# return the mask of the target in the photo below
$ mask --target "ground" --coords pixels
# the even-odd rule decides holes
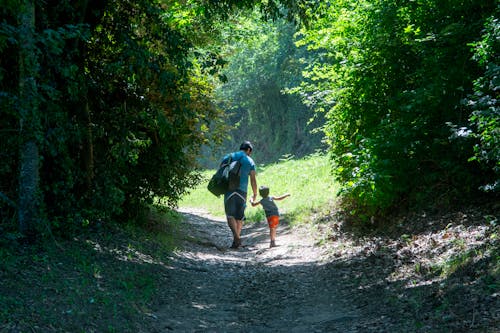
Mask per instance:
[[[334,326],[343,327],[359,315],[356,308],[348,306],[334,283],[329,283],[324,275],[323,253],[309,233],[302,230],[292,230],[285,226],[280,229],[277,248],[269,248],[268,228],[264,223],[248,225],[243,230],[243,247],[237,250],[227,249],[230,244],[229,229],[224,221],[185,212],[193,238],[173,260],[170,278],[171,284],[176,286],[175,293],[168,294],[168,298],[163,300],[155,314],[158,324],[157,331],[202,332],[322,332]]]
[[[396,239],[378,234],[362,239],[346,232],[344,226],[332,215],[328,222],[292,228],[285,224],[280,225],[277,248],[270,248],[266,223],[246,224],[243,231],[243,249],[233,250],[228,248],[231,242],[229,230],[225,222],[192,210],[182,212],[186,217],[188,236],[182,249],[172,257],[168,278],[175,291],[159,301],[154,314],[155,321],[154,332],[176,331],[181,332],[499,332],[500,307],[498,284],[498,249],[496,241],[496,226],[485,224],[483,213],[471,217],[462,212],[439,217],[413,216],[413,229],[420,224],[435,223],[434,228],[411,236],[404,234]],[[455,259],[453,255],[456,245],[465,253],[475,253],[452,266]],[[475,272],[450,273],[450,269],[461,270],[474,270]],[[487,216],[488,221],[497,217]]]
[[[311,233],[303,229],[292,230],[286,226],[281,227],[276,248],[269,248],[269,238],[267,225],[263,223],[246,225],[243,231],[243,247],[237,250],[227,248],[231,242],[229,229],[224,221],[204,216],[199,213],[185,212],[189,226],[191,238],[186,242],[183,250],[176,254],[172,261],[169,281],[176,286],[176,291],[160,302],[155,313],[157,321],[156,331],[203,332],[325,332],[337,326],[344,333],[352,321],[359,317],[358,309],[350,305],[334,283],[328,281],[324,271],[323,249],[315,245],[315,241]]]
[[[231,236],[225,221],[192,209],[181,210],[182,223],[176,228],[160,223],[144,234],[120,229],[97,229],[70,239],[53,239],[37,245],[16,244],[14,234],[0,233],[0,333],[37,332],[132,332],[136,333],[185,332],[386,332],[396,333],[500,332],[499,264],[498,230],[499,210],[498,205],[485,208],[467,208],[432,214],[424,212],[404,216],[387,224],[373,220],[368,228],[359,230],[338,212],[313,217],[310,224],[292,227],[284,220],[278,230],[277,247],[269,248],[268,228],[265,222],[245,224],[243,231],[243,248],[230,250]],[[158,236],[153,242],[152,233],[173,235],[175,251],[163,246],[172,240],[158,242]]]

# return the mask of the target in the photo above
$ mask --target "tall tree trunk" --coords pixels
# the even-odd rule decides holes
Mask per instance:
[[[85,87],[86,94],[85,101],[86,101],[83,107],[83,115],[84,117],[83,121],[86,125],[86,134],[84,140],[84,167],[86,178],[86,190],[87,194],[90,194],[92,187],[92,183],[94,176],[94,152],[93,141],[92,122],[90,108],[89,104],[88,87]],[[89,0],[82,0],[80,3],[81,12],[78,24],[83,24],[87,15]],[[82,59],[82,67],[84,62],[83,60],[84,56],[83,54],[83,50],[78,50],[80,38],[76,38],[74,48]]]
[[[91,115],[88,100],[85,105],[85,109],[86,123],[87,129],[84,148],[85,150],[85,163],[86,179],[87,191],[90,192],[92,185],[92,181],[94,177],[94,154],[92,126],[91,119]]]
[[[35,48],[34,34],[35,28],[35,6],[33,0],[26,0],[22,2],[20,14],[20,57],[19,61],[20,65],[19,88],[20,112],[20,135],[21,139],[20,156],[19,199],[18,211],[19,223],[19,228],[22,233],[28,236],[33,236],[37,229],[40,219],[40,211],[39,170],[40,166],[39,151],[37,139],[40,129],[40,119],[38,107],[38,102],[36,78],[38,63]]]

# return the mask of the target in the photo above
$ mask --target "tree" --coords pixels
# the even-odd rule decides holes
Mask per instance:
[[[20,39],[19,66],[20,70],[19,79],[19,110],[20,115],[19,119],[20,153],[19,198],[19,228],[21,232],[27,235],[33,234],[41,220],[40,211],[39,170],[40,166],[39,147],[38,139],[40,132],[40,118],[38,104],[37,80],[38,74],[38,62],[34,39],[35,21],[35,6],[33,0],[26,0],[21,2],[20,19],[20,27],[19,31]]]
[[[20,222],[40,218],[34,211],[42,210],[52,228],[67,232],[88,224],[121,216],[125,221],[157,198],[165,197],[172,206],[184,192],[198,180],[196,158],[201,145],[211,139],[209,129],[217,120],[219,112],[212,102],[212,85],[193,52],[193,45],[176,23],[166,19],[171,8],[161,1],[77,1],[56,6],[43,2],[27,2],[31,7],[20,6],[18,1],[10,0],[0,10],[4,19],[0,24],[0,98],[2,122],[0,128],[2,156],[7,162],[0,166],[1,215],[11,217],[12,202],[9,198],[19,197]],[[26,23],[24,32],[20,34],[16,20],[22,7]],[[32,222],[21,222],[21,230],[32,228]],[[21,124],[22,131],[13,130]],[[11,151],[23,152],[22,157]],[[2,219],[2,224],[10,219]]]
[[[0,24],[0,116],[0,140],[2,157],[6,162],[0,165],[0,213],[4,224],[13,217],[12,198],[19,198],[18,206],[21,230],[30,229],[42,210],[48,226],[64,233],[101,220],[118,219],[125,222],[158,198],[165,198],[172,207],[184,193],[199,180],[197,157],[203,144],[219,141],[224,115],[214,102],[213,89],[224,63],[215,47],[207,47],[213,40],[222,41],[223,23],[232,11],[259,6],[262,16],[275,18],[285,13],[291,18],[298,18],[305,13],[305,1],[283,1],[283,7],[277,1],[193,0],[184,1],[144,0],[135,1],[115,0],[104,1],[82,0],[69,2],[5,0],[0,10],[2,17]],[[279,98],[284,106],[295,98],[282,95],[280,89],[287,87],[274,72],[273,98]],[[285,68],[289,59],[285,56],[276,64],[276,68]],[[17,19],[21,13],[26,23],[20,29]],[[273,121],[283,121],[283,114],[273,115]]]
[[[471,133],[477,140],[474,146],[474,156],[470,159],[473,161],[479,161],[487,174],[491,172],[491,176],[486,178],[482,188],[489,192],[500,192],[500,104],[499,99],[500,79],[500,65],[497,60],[500,59],[500,22],[498,18],[500,11],[500,6],[497,6],[495,13],[486,22],[481,41],[473,44],[474,48],[474,58],[478,63],[483,71],[482,75],[474,81],[474,85],[473,94],[469,95],[465,102],[471,108],[472,112],[469,118],[470,126],[457,128],[457,134],[467,135]]]
[[[263,22],[255,11],[250,15],[246,13],[232,19],[237,23],[227,29],[228,41],[222,54],[227,54],[227,65],[222,72],[228,81],[218,86],[217,93],[222,106],[226,110],[228,122],[236,125],[224,149],[231,150],[238,142],[248,139],[255,143],[257,159],[262,163],[275,162],[284,155],[303,156],[321,147],[321,135],[310,131],[315,127],[309,123],[314,113],[295,95],[288,94],[286,90],[301,80],[301,71],[304,66],[299,60],[305,51],[294,46],[295,25],[282,19]]]
[[[466,124],[470,112],[460,101],[472,91],[472,81],[477,76],[478,68],[472,61],[468,44],[480,38],[480,28],[495,8],[494,1],[467,0],[462,2],[425,0],[412,2],[367,0],[363,1],[333,1],[322,4],[310,14],[315,18],[303,32],[300,43],[317,52],[307,61],[311,64],[304,75],[305,79],[299,90],[307,99],[318,99],[317,110],[326,112],[325,134],[330,144],[335,174],[341,184],[345,202],[352,208],[352,212],[367,217],[388,212],[394,207],[409,207],[430,202],[437,204],[448,204],[473,196],[484,174],[478,174],[476,165],[468,163],[473,143],[470,139],[454,140],[451,124],[459,126]]]

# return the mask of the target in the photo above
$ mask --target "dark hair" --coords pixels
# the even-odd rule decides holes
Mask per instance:
[[[266,197],[269,195],[269,187],[265,186],[260,186],[259,189],[259,194],[263,197],[265,198]]]
[[[240,146],[240,150],[244,150],[251,149],[249,150],[253,151],[253,147],[250,141],[244,141]]]

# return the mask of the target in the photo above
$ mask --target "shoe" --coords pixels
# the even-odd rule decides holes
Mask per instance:
[[[271,241],[270,244],[270,248],[275,247],[277,246],[275,242],[276,241]]]

